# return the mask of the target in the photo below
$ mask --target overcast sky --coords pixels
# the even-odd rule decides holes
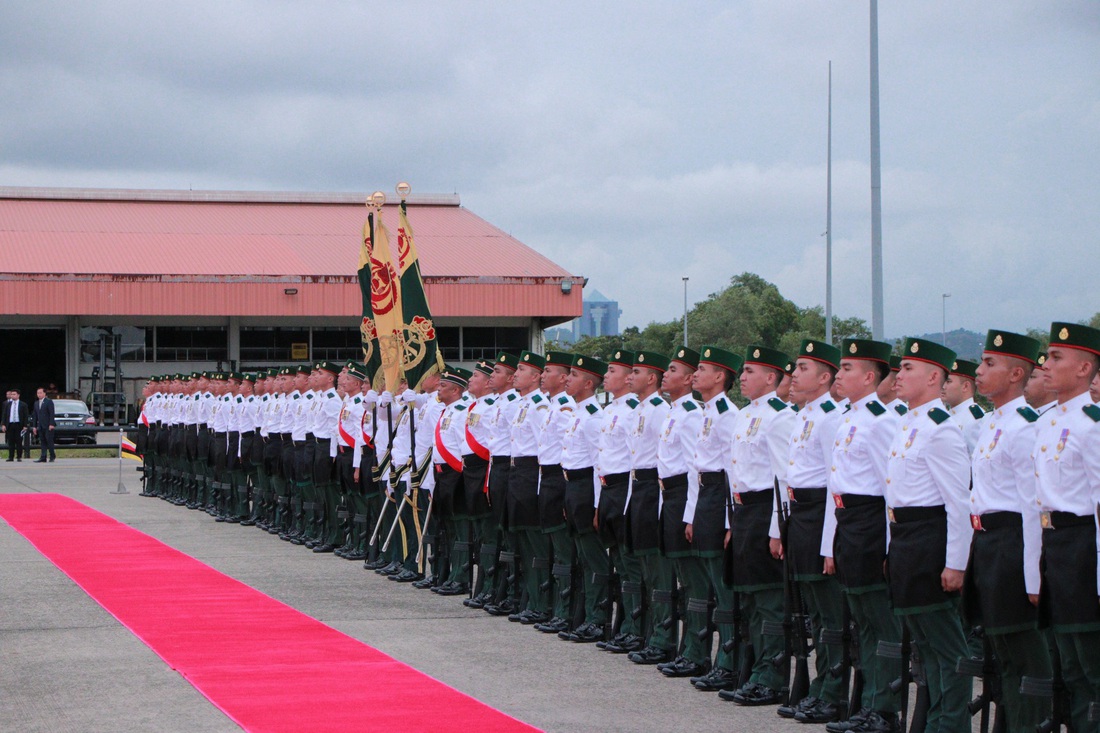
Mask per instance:
[[[458,192],[465,206],[577,274],[621,306],[623,327],[679,317],[686,275],[692,303],[725,286],[731,276],[748,269],[774,282],[799,305],[824,304],[827,64],[833,61],[833,185],[834,313],[870,318],[869,10],[867,1],[591,2],[152,2],[5,0],[0,12],[0,185],[386,192],[407,179],[417,193]],[[942,293],[947,293],[947,328],[1024,328],[1090,317],[1100,304],[1100,3],[1095,0],[1004,0],[976,3],[925,0],[879,4],[883,223],[886,336],[940,330]]]

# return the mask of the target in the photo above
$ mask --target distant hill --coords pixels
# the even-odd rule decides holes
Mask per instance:
[[[957,353],[959,358],[979,362],[985,341],[985,335],[965,329],[957,329],[952,331],[948,331],[946,345]],[[915,336],[919,338],[932,341],[938,343],[943,343],[943,332],[936,332]],[[899,342],[903,339],[894,339],[895,342]]]

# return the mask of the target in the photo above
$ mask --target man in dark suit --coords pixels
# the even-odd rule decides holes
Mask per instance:
[[[32,424],[35,433],[39,438],[41,449],[41,456],[34,462],[46,462],[48,451],[50,463],[55,460],[54,437],[56,425],[53,400],[47,397],[44,389],[40,387],[37,391],[37,399],[34,408],[34,416]]]
[[[0,410],[0,431],[4,431],[8,448],[8,463],[16,459],[21,461],[23,456],[23,441],[22,430],[28,426],[29,410],[26,404],[20,400],[19,390],[15,389],[7,392],[7,399]]]

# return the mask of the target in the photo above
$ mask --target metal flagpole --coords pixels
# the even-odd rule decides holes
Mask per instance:
[[[881,180],[879,108],[878,47],[877,0],[870,0],[870,65],[871,187],[872,226],[871,247],[872,282],[872,335],[875,340],[882,340],[884,335],[883,276],[881,208]]]
[[[122,450],[123,446],[122,442],[123,438],[123,429],[120,427],[119,434],[118,452],[119,472],[119,478],[117,490],[109,492],[113,494],[127,494],[129,493],[124,484],[122,479],[123,461]]]
[[[826,288],[825,311],[825,342],[833,344],[832,301],[832,238],[831,215],[831,61],[829,61],[828,72],[828,112],[827,135],[827,210],[826,235]]]

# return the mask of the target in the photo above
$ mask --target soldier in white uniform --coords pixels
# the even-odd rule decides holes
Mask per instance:
[[[669,357],[653,351],[638,351],[635,356],[627,387],[635,394],[638,404],[630,416],[629,432],[632,457],[630,487],[627,500],[627,547],[637,559],[641,573],[640,607],[632,610],[624,601],[624,610],[632,616],[637,615],[638,634],[644,637],[643,648],[631,650],[628,659],[638,664],[656,664],[671,661],[675,652],[676,638],[672,628],[671,594],[673,579],[672,563],[660,553],[660,517],[659,448],[663,427],[672,409],[658,392],[665,371],[670,365]]]
[[[497,527],[488,498],[488,476],[491,454],[492,423],[489,416],[494,410],[496,395],[491,386],[495,367],[493,361],[481,360],[476,363],[468,382],[468,390],[473,400],[467,408],[465,435],[468,450],[463,455],[464,496],[466,501],[466,512],[470,526],[470,553],[477,549],[478,559],[476,564],[479,569],[471,597],[462,601],[467,607],[482,608],[493,599],[493,584],[498,560]]]
[[[888,579],[894,612],[902,617],[923,664],[930,700],[927,723],[929,730],[961,731],[971,727],[967,705],[971,698],[972,678],[956,671],[957,660],[968,655],[965,633],[959,615],[959,592],[962,587],[972,533],[969,514],[970,460],[961,427],[953,421],[940,398],[945,381],[956,359],[956,353],[932,341],[911,338],[906,341],[896,385],[898,395],[910,407],[894,434],[888,455],[886,495],[890,525],[888,552]]]
[[[717,626],[719,644],[713,667],[705,676],[690,678],[696,689],[707,691],[731,690],[739,686],[739,650],[734,642],[734,626],[738,622],[732,585],[726,576],[724,558],[729,541],[730,482],[728,474],[732,464],[732,444],[738,409],[726,395],[733,388],[743,364],[742,357],[715,346],[709,345],[702,348],[697,370],[693,377],[693,386],[703,402],[703,419],[696,445],[694,467],[698,481],[690,485],[684,513],[685,534],[706,578],[706,586],[699,590],[714,597],[713,623]],[[703,596],[688,596],[687,614],[706,613],[709,598]]]
[[[579,643],[592,643],[604,638],[604,625],[607,621],[610,603],[606,552],[596,532],[596,507],[599,500],[600,484],[596,473],[597,449],[603,416],[595,396],[596,389],[601,385],[608,366],[603,361],[590,357],[575,354],[565,390],[577,402],[562,442],[561,464],[565,481],[565,513],[570,532],[574,539],[584,587],[584,620],[573,629],[558,632],[559,639]]]
[[[335,451],[334,446],[341,414],[343,401],[334,385],[344,366],[327,360],[317,364],[316,386],[318,403],[313,428],[316,445],[313,468],[313,477],[315,489],[315,499],[318,504],[316,541],[312,550],[316,553],[332,553],[346,538],[338,514],[340,509],[342,492],[334,470]]]
[[[825,557],[832,558],[832,548],[821,547],[826,524],[836,522],[827,487],[831,467],[834,437],[843,411],[831,400],[830,391],[840,364],[841,353],[838,348],[825,342],[807,339],[802,342],[792,380],[792,400],[801,404],[789,440],[787,479],[790,511],[786,547],[781,548],[798,584],[815,639],[821,640],[815,647],[815,676],[804,699],[778,708],[778,715],[810,723],[824,723],[837,720],[848,701],[844,699],[845,681],[841,676],[828,674],[830,669],[844,659],[845,598],[835,576],[823,573]]]
[[[491,615],[506,616],[517,611],[517,595],[521,570],[516,561],[516,539],[507,525],[507,508],[509,477],[511,465],[511,426],[518,409],[518,396],[511,384],[519,362],[516,355],[503,352],[496,357],[489,386],[496,394],[486,416],[490,427],[488,447],[491,455],[488,480],[488,498],[495,525],[495,547],[496,557],[494,576],[496,585],[491,602],[484,603],[484,610]]]
[[[1097,731],[1096,721],[1089,721],[1089,705],[1100,700],[1100,578],[1097,571],[1098,534],[1097,520],[1100,497],[1100,408],[1092,403],[1088,390],[1100,367],[1100,330],[1070,323],[1054,322],[1044,370],[1048,388],[1057,396],[1057,404],[1041,415],[1032,454],[1037,474],[1037,499],[1041,513],[1042,543],[1040,610],[1053,632],[1062,679],[1070,697],[1070,721],[1076,731]]]
[[[754,651],[754,661],[749,679],[741,681],[739,689],[720,691],[720,696],[742,705],[771,705],[781,702],[781,691],[788,681],[771,661],[784,653],[784,579],[777,518],[778,502],[787,500],[787,474],[790,438],[797,416],[775,392],[791,359],[787,354],[758,344],[747,348],[740,380],[742,395],[751,401],[739,413],[735,421],[730,470],[730,489],[733,499],[730,515],[733,589],[738,596]]]
[[[462,455],[466,445],[465,436],[466,416],[469,403],[464,393],[471,375],[470,370],[449,366],[441,372],[438,394],[444,409],[439,415],[434,431],[433,465],[434,485],[432,492],[432,522],[436,527],[435,536],[441,539],[436,550],[436,569],[433,573],[437,582],[430,588],[439,595],[464,595],[468,593],[468,554],[456,558],[455,543],[468,541],[468,531],[465,526],[461,532],[455,518],[465,514],[463,463]]]
[[[993,654],[997,661],[1008,732],[1032,733],[1045,718],[1051,704],[1038,697],[1019,694],[1023,676],[1045,680],[1052,676],[1049,648],[1038,624],[1040,576],[1041,528],[1032,454],[1039,416],[1024,400],[1024,387],[1033,371],[1041,344],[1035,339],[1006,331],[994,330],[988,332],[982,359],[976,371],[976,388],[994,404],[982,425],[972,457],[971,523],[974,531],[963,594],[968,621],[983,627],[988,646],[982,653]]]

